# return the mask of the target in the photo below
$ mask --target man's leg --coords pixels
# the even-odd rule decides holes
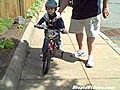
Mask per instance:
[[[73,54],[71,54],[78,58],[80,57],[78,56],[85,56],[85,53],[82,49],[82,45],[83,37],[84,33],[83,35],[84,25],[82,20],[76,20],[72,19],[70,25],[69,32],[71,33],[75,33],[77,42],[79,47],[79,50],[75,51],[76,52]]]
[[[93,50],[94,40],[95,42],[95,37],[87,37],[87,41],[88,51],[88,55],[91,55]]]
[[[99,34],[100,26],[100,15],[97,16],[93,17],[92,17],[85,20],[86,21],[85,26],[86,33],[87,37],[87,41],[88,51],[88,57],[86,65],[88,67],[93,67],[94,66],[94,62],[95,60],[92,54],[93,52],[94,47],[93,44],[94,46],[95,37]]]
[[[94,46],[92,45],[94,45],[95,37],[87,37],[87,41],[88,51],[88,58],[86,64],[86,66],[91,68],[92,67],[94,66],[94,57],[92,55],[94,47],[93,49]]]
[[[82,49],[82,45],[83,37],[84,36],[83,33],[78,33],[80,34],[76,34],[76,38],[80,51]]]
[[[81,56],[85,56],[85,53],[82,48],[82,43],[84,34],[82,33],[78,33],[76,34],[76,38],[78,45],[79,49],[74,53],[75,57],[79,58],[77,57]]]
[[[88,55],[92,55],[93,45],[94,45],[95,37],[87,37],[87,41],[88,51]],[[82,50],[82,47],[83,35],[84,37],[83,33],[78,33],[80,34],[76,34],[76,37],[78,45],[80,50]]]

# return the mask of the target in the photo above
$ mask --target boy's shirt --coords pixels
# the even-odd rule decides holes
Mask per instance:
[[[52,15],[54,16],[52,16],[47,13],[45,13],[43,17],[42,17],[38,23],[40,25],[45,22],[49,29],[57,29],[57,30],[65,28],[64,22],[60,15],[60,13],[56,12]]]

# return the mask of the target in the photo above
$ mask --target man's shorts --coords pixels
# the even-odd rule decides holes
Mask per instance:
[[[100,28],[100,15],[97,15],[97,16],[86,19],[79,20],[71,19],[69,31],[71,33],[77,33],[75,34],[83,33],[83,30],[85,30],[87,36],[90,37],[95,37],[99,34]]]

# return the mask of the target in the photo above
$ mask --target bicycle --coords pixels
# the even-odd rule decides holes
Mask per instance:
[[[41,29],[47,30],[47,34],[45,36],[48,40],[49,41],[48,46],[48,48],[43,52],[43,56],[42,60],[43,58],[42,63],[43,61],[42,68],[43,66],[42,70],[44,75],[47,74],[50,68],[50,66],[51,58],[54,57],[56,51],[60,50],[59,49],[55,41],[58,37],[58,31],[57,33],[58,30],[49,29],[43,26],[42,25],[38,26],[35,25],[34,27]],[[61,53],[60,57],[63,57],[63,53],[65,52],[61,51]]]

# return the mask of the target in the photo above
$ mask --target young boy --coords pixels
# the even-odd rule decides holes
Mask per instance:
[[[48,0],[45,4],[46,11],[47,11],[37,24],[37,25],[34,26],[37,27],[38,25],[38,27],[44,23],[47,27],[48,29],[52,29],[59,30],[58,33],[58,37],[59,37],[56,41],[56,43],[58,47],[59,50],[61,46],[60,47],[61,43],[60,36],[60,32],[65,33],[67,33],[65,29],[64,21],[63,20],[60,15],[60,13],[56,12],[57,8],[57,4],[55,0]],[[46,50],[48,46],[48,40],[45,36],[43,45],[42,49],[42,53],[44,53],[45,49]],[[46,36],[47,30],[44,31],[44,32]],[[42,55],[43,54],[39,55],[42,56]]]

